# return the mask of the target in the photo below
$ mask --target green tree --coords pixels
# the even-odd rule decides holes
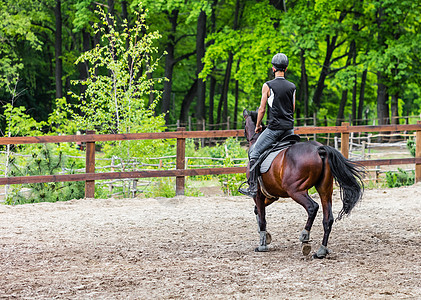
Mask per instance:
[[[148,107],[148,95],[155,81],[160,83],[163,79],[148,79],[148,73],[152,73],[158,64],[158,60],[146,62],[145,55],[159,51],[153,44],[160,36],[158,32],[148,32],[148,26],[144,23],[146,13],[138,14],[133,26],[129,27],[127,21],[122,21],[121,30],[117,30],[112,16],[99,9],[100,18],[102,26],[96,26],[96,34],[101,35],[101,43],[96,45],[93,49],[83,53],[75,62],[77,64],[85,61],[89,63],[89,77],[84,81],[74,81],[74,84],[86,85],[85,94],[73,94],[79,103],[75,106],[75,112],[73,116],[80,130],[96,129],[100,133],[123,133],[146,132],[159,132],[165,130],[164,114],[154,116],[154,109],[159,97]],[[151,140],[153,141],[131,141],[127,143],[118,143],[117,147],[105,147],[109,155],[115,154],[122,155],[127,158],[133,155],[142,156],[167,151],[168,141]],[[154,92],[160,97],[159,91]]]

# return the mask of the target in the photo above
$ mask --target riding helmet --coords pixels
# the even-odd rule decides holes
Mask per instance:
[[[278,70],[281,71],[285,71],[288,66],[289,61],[286,55],[282,53],[276,53],[278,54],[274,55],[271,62],[274,67]]]

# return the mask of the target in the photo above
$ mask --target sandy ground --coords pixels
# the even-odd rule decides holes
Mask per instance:
[[[186,197],[150,199],[75,200],[65,203],[45,203],[12,207],[0,205],[0,298],[13,299],[173,299],[327,299],[331,298],[352,299],[421,299],[421,183],[411,187],[374,190],[367,190],[363,199],[350,216],[334,224],[329,247],[331,254],[325,260],[314,260],[301,254],[298,236],[304,225],[306,216],[304,209],[290,199],[280,200],[268,208],[268,230],[274,239],[267,254],[252,252],[258,241],[252,200],[245,197],[208,196],[197,198]],[[320,212],[312,229],[313,249],[318,249],[323,235]],[[337,215],[341,206],[336,192],[333,212]]]

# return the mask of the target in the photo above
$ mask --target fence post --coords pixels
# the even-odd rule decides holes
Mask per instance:
[[[315,126],[316,128],[317,124],[317,117],[316,112],[313,112],[313,126]],[[315,132],[313,135],[313,140],[316,141],[317,141],[317,136]]]
[[[415,157],[417,158],[421,158],[421,131],[420,129],[416,131],[416,146]],[[415,168],[415,182],[421,182],[421,165],[420,163],[416,163]],[[421,125],[421,121],[417,121],[417,125]]]
[[[177,138],[177,148],[176,165],[176,169],[185,169],[185,138]],[[176,176],[176,195],[184,195],[185,185],[185,177],[183,176]],[[178,131],[185,131],[185,127],[181,127],[176,130]]]
[[[202,119],[202,130],[205,131],[206,129],[205,123],[205,119]],[[202,138],[201,141],[201,146],[202,148],[205,147],[205,138]]]
[[[87,142],[86,145],[86,173],[95,173],[95,141],[91,142]],[[95,181],[93,180],[86,180],[85,183],[85,198],[94,198],[95,194]],[[95,134],[95,130],[88,130],[87,129],[86,134]]]
[[[349,132],[342,132],[341,135],[341,151],[342,155],[346,158],[349,158]],[[349,126],[349,122],[343,122],[342,121],[341,126]]]

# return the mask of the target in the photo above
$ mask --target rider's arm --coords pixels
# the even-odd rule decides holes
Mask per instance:
[[[295,112],[295,106],[296,94],[296,90],[294,90],[293,99],[293,112]]]
[[[270,92],[269,86],[265,83],[262,88],[262,93],[261,102],[260,106],[258,110],[258,114],[255,132],[259,132],[262,130],[262,126],[261,123],[264,116],[265,115],[266,107],[267,100]]]

